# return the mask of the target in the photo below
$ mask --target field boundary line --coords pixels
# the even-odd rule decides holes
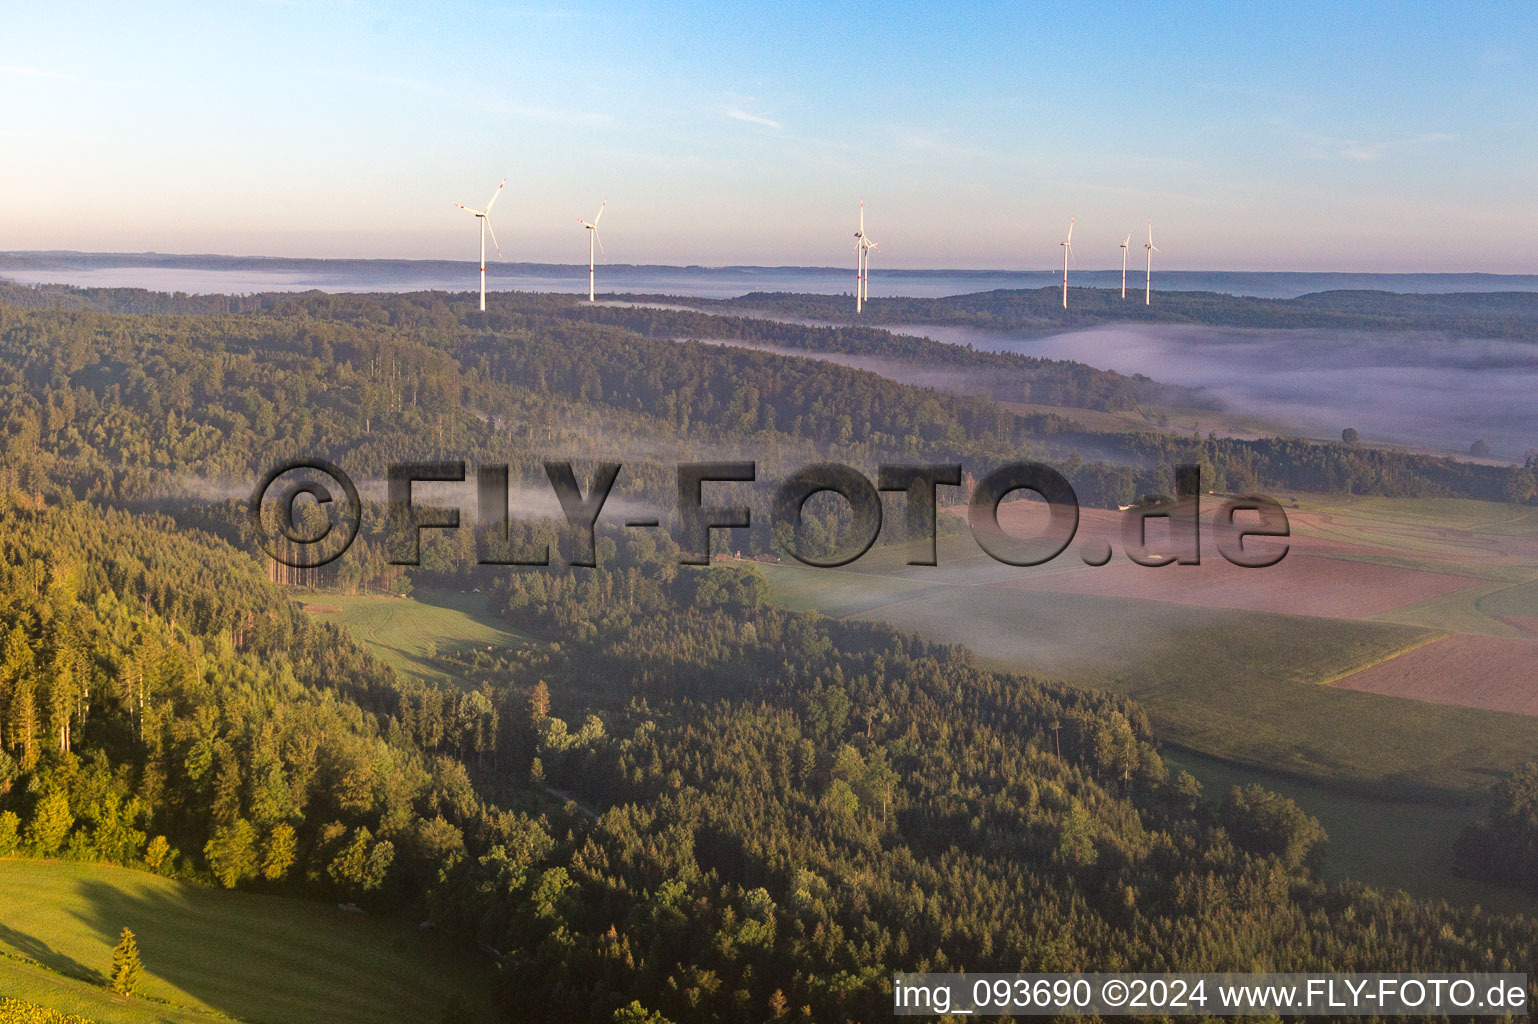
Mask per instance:
[[[1431,635],[1423,638],[1386,656],[1369,660],[1364,663],[1326,678],[1316,681],[1316,685],[1333,686],[1342,680],[1351,676],[1394,660],[1404,655],[1459,634],[1448,631],[1437,631]]]

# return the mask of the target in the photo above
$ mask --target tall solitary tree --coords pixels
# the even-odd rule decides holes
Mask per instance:
[[[141,980],[143,967],[134,933],[125,927],[122,931],[119,943],[114,948],[113,952],[110,988],[115,993],[126,996],[132,995]]]
[[[544,681],[540,680],[536,684],[531,694],[529,706],[530,710],[530,720],[537,728],[549,713],[550,701],[550,696],[548,687]]]

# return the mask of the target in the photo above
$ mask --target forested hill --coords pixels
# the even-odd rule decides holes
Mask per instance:
[[[965,326],[991,330],[1052,331],[1112,323],[1197,324],[1237,328],[1314,329],[1350,331],[1437,332],[1472,337],[1538,340],[1538,292],[1407,294],[1372,291],[1328,291],[1287,299],[1247,297],[1208,292],[1158,291],[1156,278],[1152,305],[1144,305],[1141,289],[1122,300],[1119,290],[1070,286],[1069,309],[1062,309],[1060,289],[1004,290],[937,298],[876,298],[869,300],[859,321],[872,324]],[[786,316],[838,323],[853,322],[852,300],[847,297],[780,293],[753,293],[731,300],[666,299],[713,312]]]
[[[720,341],[809,353],[865,356],[915,365],[974,370],[996,398],[1027,396],[1038,403],[1104,410],[1130,409],[1141,402],[1200,406],[1204,400],[1193,390],[1099,369],[1078,362],[982,351],[867,326],[831,327],[734,316],[715,316],[655,303],[591,304],[572,294],[499,293],[490,323],[505,315],[563,319],[619,327],[659,340],[689,339]],[[349,310],[361,303],[398,319],[401,310],[435,304],[460,308],[473,300],[468,294],[420,293],[333,296],[327,293],[271,293],[243,296],[167,294],[136,289],[77,288],[70,286],[24,286],[0,282],[0,303],[22,308],[146,315],[306,315],[354,320]]]
[[[1202,797],[1193,779],[1165,768],[1143,714],[1131,701],[985,670],[959,649],[771,607],[755,571],[731,565],[685,571],[642,538],[619,536],[613,568],[529,570],[500,576],[492,600],[507,623],[537,639],[520,647],[449,651],[434,660],[456,682],[426,683],[399,677],[336,632],[310,622],[238,552],[158,518],[85,506],[43,511],[15,494],[0,494],[0,852],[111,861],[215,884],[355,901],[376,912],[425,915],[500,979],[510,1021],[865,1022],[890,1012],[889,978],[895,970],[1523,970],[1538,953],[1535,922],[1317,880],[1323,830],[1289,801],[1255,787]]]
[[[518,1021],[669,1022],[868,1021],[887,1015],[894,970],[1523,970],[1538,954],[1536,922],[1320,881],[1323,829],[1288,800],[1256,788],[1208,794],[1165,765],[1145,714],[1129,699],[990,670],[959,648],[771,605],[759,572],[739,564],[683,569],[667,533],[605,532],[600,567],[513,570],[472,582],[444,549],[474,541],[469,529],[428,544],[407,585],[482,591],[483,614],[518,640],[434,649],[431,678],[400,675],[300,609],[264,575],[253,552],[166,516],[132,511],[167,480],[212,486],[226,477],[241,500],[258,472],[284,455],[328,456],[361,473],[421,457],[490,458],[531,476],[546,455],[606,456],[631,442],[650,446],[634,473],[648,494],[675,495],[674,456],[741,449],[774,468],[810,456],[985,463],[1037,453],[1056,443],[1062,424],[811,359],[647,337],[621,325],[541,312],[475,312],[467,299],[302,295],[239,312],[134,315],[0,306],[0,854],[114,861],[217,885],[313,896],[431,921],[498,977]],[[1123,437],[1122,465],[1070,464],[1083,491],[1156,487],[1175,460],[1200,460],[1232,485],[1276,474],[1388,488],[1492,489],[1516,472],[1341,446]]]
[[[1139,493],[1171,490],[1173,464],[1201,463],[1213,489],[1277,489],[1528,500],[1538,493],[1531,468],[1496,467],[1337,443],[1176,438],[1157,434],[1083,434],[1050,417],[1018,415],[996,402],[908,385],[847,366],[738,347],[660,340],[627,325],[667,335],[666,311],[594,311],[591,323],[562,297],[529,297],[532,310],[548,304],[558,312],[475,312],[472,301],[430,294],[369,296],[270,295],[247,313],[131,315],[0,306],[0,476],[36,492],[118,502],[160,497],[169,486],[243,489],[280,457],[326,457],[361,472],[380,473],[392,462],[443,457],[512,461],[521,477],[543,481],[541,459],[567,453],[614,457],[642,451],[624,481],[672,505],[671,462],[727,451],[752,451],[767,479],[793,462],[829,458],[871,468],[878,460],[957,462],[980,469],[1013,459],[1046,456],[1062,462],[1085,501],[1099,505],[1127,503]],[[1070,392],[1089,402],[1073,364],[1056,364],[1039,383],[1047,394]],[[691,315],[695,334],[762,331],[757,322]],[[1091,370],[1083,385],[1092,392],[1102,378]],[[1033,380],[1019,398],[1041,398]]]
[[[1157,278],[1153,303],[1146,306],[1130,284],[1126,300],[1117,289],[1070,286],[1070,308],[1063,310],[1059,287],[991,291],[934,298],[879,297],[868,300],[857,321],[851,296],[760,291],[725,300],[658,294],[611,294],[600,296],[602,302],[674,311],[798,319],[855,328],[853,333],[813,334],[801,342],[752,334],[768,327],[730,328],[723,336],[816,350],[918,356],[939,361],[955,358],[908,338],[895,340],[881,325],[946,325],[998,330],[1049,331],[1116,323],[1197,324],[1238,328],[1313,329],[1352,331],[1421,331],[1518,340],[1538,339],[1538,292],[1398,293],[1368,290],[1332,290],[1283,299],[1195,291],[1158,291]],[[29,286],[0,281],[0,303],[16,306],[128,313],[234,313],[297,308],[325,293],[266,293],[242,296],[169,294],[134,288],[87,288],[64,285]],[[518,292],[497,292],[499,310],[570,316],[602,322],[625,322],[574,295]],[[465,293],[407,293],[409,302],[428,294],[453,303],[472,298]],[[356,297],[387,305],[396,295],[378,294]],[[682,317],[667,328],[692,323]]]

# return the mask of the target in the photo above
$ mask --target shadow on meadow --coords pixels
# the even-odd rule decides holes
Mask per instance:
[[[110,947],[126,926],[135,932],[146,970],[179,992],[149,992],[185,1006],[197,1003],[243,1020],[291,1024],[382,1024],[398,1021],[435,1022],[444,1019],[445,1008],[456,1004],[464,979],[446,976],[447,954],[439,939],[359,914],[347,914],[325,904],[257,895],[239,896],[212,890],[186,889],[162,892],[144,886],[131,890],[89,879],[80,881],[74,917]]]
[[[52,970],[70,977],[96,984],[105,984],[105,978],[100,971],[89,968],[70,957],[54,950],[47,943],[36,937],[19,931],[0,923],[0,945],[4,945]]]

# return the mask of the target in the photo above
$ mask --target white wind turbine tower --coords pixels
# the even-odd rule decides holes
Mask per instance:
[[[878,243],[865,236],[861,242],[865,252],[863,283],[863,296],[864,302],[868,303],[869,299],[870,257],[872,250],[879,247]]]
[[[1126,275],[1131,233],[1129,233],[1124,241],[1120,246],[1123,250],[1122,285],[1121,283],[1121,298],[1124,300],[1126,296]]]
[[[1145,245],[1147,256],[1147,264],[1145,280],[1145,305],[1151,305],[1151,258],[1153,253],[1160,251],[1157,247],[1153,245],[1151,223],[1151,218],[1148,223],[1148,241]]]
[[[1063,248],[1062,306],[1065,310],[1067,306],[1068,272],[1069,259],[1072,253],[1071,238],[1075,219],[1071,218],[1068,233],[1064,241],[1059,243]]]
[[[505,186],[506,180],[505,176],[490,198],[484,210],[478,210],[459,204],[455,204],[457,208],[473,213],[480,220],[480,311],[486,310],[485,263],[485,249],[486,233],[490,229],[489,212]],[[492,240],[499,257],[501,256],[500,248],[496,241],[494,230],[491,230]]]
[[[594,252],[595,242],[599,252],[604,252],[599,235],[598,225],[607,203],[606,198],[602,203],[599,211],[591,223],[579,218],[579,222],[588,230],[590,243],[589,276],[589,302],[595,301],[594,284]]]
[[[857,314],[862,311],[864,302],[868,300],[869,253],[880,244],[869,239],[864,230],[863,200],[860,201],[859,227],[854,236],[856,240],[855,251],[857,258]]]

